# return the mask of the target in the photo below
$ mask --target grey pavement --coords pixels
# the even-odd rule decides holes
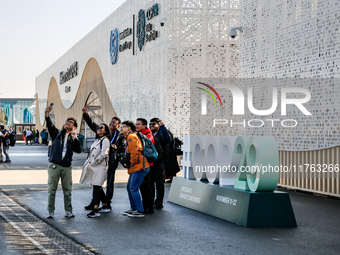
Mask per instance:
[[[47,193],[47,184],[31,185],[1,185],[0,190],[45,222],[79,244],[99,254],[238,254],[339,254],[340,248],[339,236],[340,232],[340,222],[339,218],[340,200],[316,196],[299,192],[289,191],[298,226],[297,228],[247,228],[170,203],[165,201],[171,184],[166,184],[166,195],[163,209],[142,218],[130,218],[122,215],[123,211],[129,209],[129,204],[125,184],[120,183],[116,185],[113,202],[113,210],[109,213],[102,213],[99,218],[87,218],[83,208],[91,199],[91,188],[85,185],[75,184],[73,192],[73,210],[77,217],[69,219],[64,217],[62,192],[59,188],[57,193],[55,219],[46,219]],[[8,236],[1,234],[4,230],[4,223],[1,219],[0,235],[4,235],[5,240],[0,241],[1,247],[7,242]],[[81,167],[80,163],[74,167]],[[13,169],[16,163],[12,162]],[[2,169],[0,164],[0,170],[11,171]],[[11,250],[6,244],[7,250]],[[35,151],[33,146],[31,152]],[[33,163],[30,167],[34,168]]]
[[[27,145],[22,141],[18,141],[15,147],[10,147],[9,154],[12,161],[11,163],[4,163],[0,164],[0,171],[3,170],[45,170],[48,163],[47,146],[43,146],[39,144]],[[73,169],[80,169],[86,159],[87,155],[85,152],[80,154],[74,153],[73,160]]]

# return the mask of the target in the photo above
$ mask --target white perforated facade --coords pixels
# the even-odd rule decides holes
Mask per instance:
[[[240,78],[329,78],[322,80],[317,80],[314,84],[311,79],[299,82],[299,86],[309,89],[312,94],[312,98],[308,106],[313,116],[302,118],[295,129],[285,130],[267,130],[252,132],[252,135],[274,135],[279,145],[280,150],[298,151],[323,149],[340,145],[340,131],[339,127],[340,121],[340,89],[339,85],[340,71],[340,36],[339,32],[340,22],[340,2],[335,0],[293,0],[289,1],[283,0],[245,0],[240,2],[240,23],[245,31],[240,36],[240,49],[239,53],[240,65]],[[269,97],[271,92],[260,86],[254,96],[260,99],[266,93]],[[249,135],[249,132],[243,132],[244,135]],[[332,82],[330,78],[336,78]]]
[[[71,109],[79,94],[80,86],[87,63],[92,59],[97,60],[111,102],[102,102],[102,104],[112,104],[113,109],[122,120],[134,120],[138,117],[149,119],[153,117],[161,118],[175,135],[180,136],[189,132],[189,86],[191,77],[229,77],[238,75],[238,40],[229,41],[228,32],[231,27],[238,23],[239,0],[161,0],[157,1],[135,0],[128,0],[114,12],[40,75],[36,79],[36,90],[38,94],[40,122],[44,123],[44,110],[48,101],[48,93],[51,80],[53,76],[57,82],[61,100],[63,105],[67,109]],[[145,23],[152,23],[152,28],[158,32],[158,38],[150,42],[146,42],[141,51],[137,47],[136,31],[121,41],[135,41],[134,54],[132,49],[128,49],[122,52],[118,52],[117,62],[113,65],[110,59],[110,32],[117,27],[119,33],[128,28],[133,28],[133,15],[135,15],[135,29],[137,29],[138,13],[141,9],[146,11],[155,4],[158,4],[158,15]],[[66,70],[76,60],[78,64],[78,75],[61,85],[59,79],[59,73]],[[70,92],[65,93],[65,86],[70,86]],[[159,25],[162,20],[166,20],[164,26]]]
[[[280,164],[288,166],[297,166],[301,165],[314,166],[323,166],[323,172],[315,171],[310,174],[304,172],[292,172],[281,174],[279,185],[292,188],[334,196],[340,196],[340,183],[339,172],[334,172],[332,167],[339,166],[340,138],[339,134],[340,114],[340,87],[338,81],[340,77],[340,1],[336,0],[241,0],[240,5],[240,25],[244,27],[244,32],[240,37],[240,77],[245,78],[263,77],[270,78],[321,78],[325,79],[323,83],[310,84],[312,96],[311,103],[312,117],[307,119],[290,134],[274,134],[280,148]]]

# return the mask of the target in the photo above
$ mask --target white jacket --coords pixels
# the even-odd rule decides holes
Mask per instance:
[[[98,186],[102,186],[105,181],[107,177],[107,168],[106,159],[109,153],[110,145],[110,140],[106,137],[102,138],[96,139],[92,145],[90,149],[89,157],[86,161],[82,169],[82,173],[80,179],[80,183],[94,185]],[[102,141],[102,147],[100,150],[101,139]]]

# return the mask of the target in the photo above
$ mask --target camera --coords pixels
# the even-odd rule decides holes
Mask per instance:
[[[162,18],[160,22],[160,25],[163,26],[164,26],[166,19],[167,18]]]
[[[238,27],[232,27],[229,33],[229,36],[234,39],[237,35],[237,30],[241,32],[243,32],[243,30],[242,26]]]

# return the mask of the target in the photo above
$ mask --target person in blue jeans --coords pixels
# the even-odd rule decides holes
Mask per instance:
[[[139,192],[139,188],[143,181],[145,177],[149,172],[150,166],[146,158],[142,154],[143,149],[142,144],[136,133],[136,128],[134,124],[130,121],[123,121],[121,129],[122,134],[126,137],[126,145],[125,154],[130,155],[130,165],[126,168],[128,168],[129,180],[128,178],[127,189],[131,209],[123,213],[123,215],[131,217],[144,217],[144,208],[142,202],[141,196]]]

